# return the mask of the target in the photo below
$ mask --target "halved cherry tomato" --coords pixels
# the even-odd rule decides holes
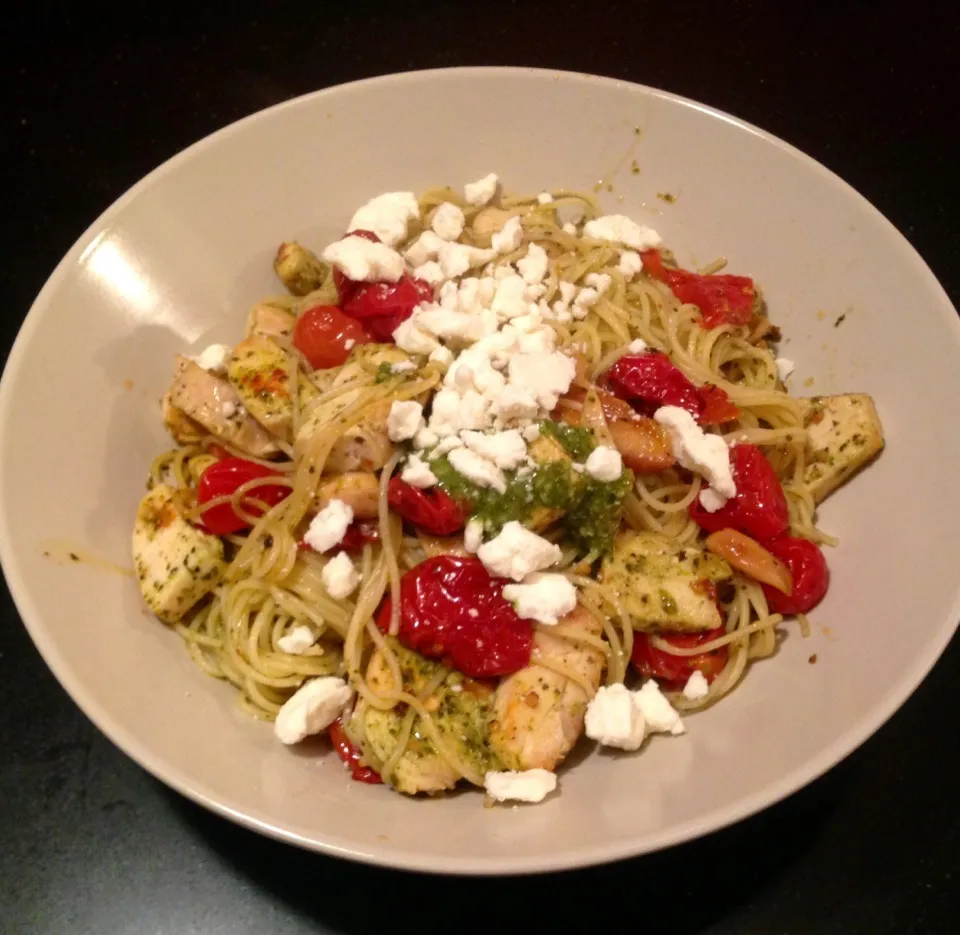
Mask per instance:
[[[399,640],[402,644],[426,657],[448,659],[451,665],[470,677],[479,679],[505,676],[526,667],[530,663],[533,635],[531,622],[518,616],[513,607],[501,595],[506,579],[492,578],[478,558],[441,555],[426,560],[407,572],[402,578]],[[375,621],[382,631],[388,632],[391,613],[391,601],[388,597],[381,606]]]
[[[646,250],[642,254],[644,270],[652,277],[666,283],[680,302],[697,305],[700,309],[702,325],[707,328],[714,328],[724,324],[745,325],[751,320],[756,297],[756,288],[752,278],[735,275],[701,275],[685,270],[665,267],[657,250]]]
[[[828,590],[830,578],[829,570],[823,553],[814,543],[802,538],[785,535],[764,543],[767,549],[789,567],[793,581],[793,588],[789,596],[767,585],[762,585],[770,610],[776,613],[787,614],[807,613],[820,602]]]
[[[704,403],[704,407],[699,419],[700,425],[708,425],[719,424],[737,419],[740,414],[739,409],[734,405],[725,391],[721,388],[712,384],[707,384],[699,388],[699,394]]]
[[[343,719],[339,718],[329,726],[329,736],[334,749],[343,762],[349,767],[353,780],[371,784],[381,784],[382,780],[379,774],[370,767],[361,765],[362,753],[352,742],[347,735],[342,724]]]
[[[756,445],[737,444],[730,451],[731,469],[738,493],[719,510],[709,513],[696,498],[689,508],[690,515],[699,526],[709,532],[714,532],[727,528],[735,529],[755,539],[762,544],[786,531],[788,524],[788,510],[786,498],[778,477],[763,453]]]
[[[695,670],[702,672],[708,682],[712,682],[725,667],[729,658],[729,647],[725,646],[701,654],[686,656],[673,655],[653,647],[649,633],[635,632],[631,663],[637,672],[644,677],[657,679],[672,690],[681,690]],[[681,649],[691,649],[725,635],[723,627],[695,634],[662,633],[656,634],[667,643]]]
[[[200,476],[197,488],[197,500],[201,505],[215,498],[231,495],[242,485],[254,479],[281,476],[279,472],[256,463],[235,457],[225,457],[208,466]],[[202,525],[213,534],[224,535],[236,532],[249,527],[249,523],[236,514],[228,502],[213,507],[203,512],[201,518]],[[291,494],[291,488],[284,486],[264,484],[249,491],[250,502],[244,506],[250,513],[259,517],[263,513],[252,501],[261,501],[273,507]]]
[[[604,375],[616,395],[631,402],[646,415],[652,415],[660,406],[669,405],[685,409],[695,418],[699,420],[704,408],[704,402],[697,388],[672,362],[667,354],[654,350],[647,350],[640,354],[627,354],[618,359]]]
[[[293,335],[293,345],[301,351],[315,371],[339,366],[345,362],[353,346],[370,343],[372,339],[359,321],[346,315],[337,306],[315,306],[302,312],[295,325]]]
[[[430,284],[404,273],[400,280],[394,283],[383,282],[371,283],[352,283],[349,298],[343,304],[343,312],[361,321],[374,340],[385,343],[392,343],[394,330],[413,313],[417,305],[433,300],[433,288]]]
[[[455,500],[439,487],[424,489],[416,488],[397,477],[392,477],[388,485],[388,501],[391,508],[405,520],[429,533],[439,536],[451,535],[464,527],[470,512],[467,504]]]

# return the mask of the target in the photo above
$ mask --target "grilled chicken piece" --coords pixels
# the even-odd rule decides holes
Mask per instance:
[[[241,406],[239,398],[229,382],[210,373],[188,358],[177,355],[175,377],[169,395],[171,405],[188,417],[201,425],[211,434],[254,457],[264,458],[275,454],[278,450],[268,432]]]
[[[227,366],[227,377],[248,412],[271,434],[287,442],[292,441],[294,408],[293,403],[293,385],[296,380],[300,406],[304,407],[319,394],[314,385],[307,380],[299,378],[296,362],[272,339],[255,335],[244,340],[234,348]]]
[[[803,421],[808,433],[808,451],[811,458],[804,472],[804,482],[817,503],[821,501],[874,459],[883,450],[885,443],[882,426],[873,399],[867,394],[844,394],[803,399]]]
[[[317,510],[323,509],[332,499],[339,499],[351,507],[355,518],[362,520],[373,519],[378,516],[379,496],[379,480],[375,474],[363,472],[351,472],[344,474],[331,476],[321,481],[318,488],[315,500]]]
[[[500,765],[488,747],[486,728],[492,694],[488,686],[469,679],[458,672],[451,671],[431,695],[423,700],[444,742],[479,775]],[[410,740],[389,781],[401,792],[409,794],[434,793],[453,788],[461,777],[435,749],[418,718],[414,725]],[[385,761],[393,751],[404,716],[403,712],[379,710],[364,704],[355,716],[361,716],[364,745],[377,763]],[[398,659],[404,690],[418,697],[443,668],[439,665],[402,646],[394,639],[388,637],[388,644]],[[367,673],[368,682],[375,691],[386,692],[394,689],[393,675],[378,651],[371,659]]]
[[[164,424],[177,444],[186,445],[198,442],[207,434],[203,426],[187,416],[173,405],[171,399],[171,391],[167,391],[162,400],[162,415]]]
[[[158,617],[169,623],[175,622],[218,585],[226,568],[223,544],[218,537],[202,532],[185,519],[174,488],[159,483],[141,500],[135,521],[132,544],[135,569],[140,589],[145,601]]]
[[[537,768],[552,770],[566,757],[582,733],[586,707],[599,685],[605,658],[600,651],[579,644],[539,628],[534,635],[534,652],[544,659],[558,663],[581,676],[592,688],[589,696],[578,682],[535,662],[526,668],[503,679],[495,693],[489,731],[490,748],[508,769],[523,770]],[[579,605],[559,622],[561,626],[598,636],[602,628],[600,622]]]
[[[274,269],[277,275],[291,294],[298,296],[303,296],[317,289],[327,277],[330,269],[312,251],[295,242],[285,242],[280,245],[274,260]]]
[[[288,347],[292,340],[293,331],[296,321],[296,317],[293,312],[269,303],[259,303],[253,307],[248,317],[246,333],[247,337],[257,337],[270,338],[282,347]]]
[[[333,446],[324,468],[324,473],[341,474],[358,471],[371,472],[381,469],[393,452],[393,445],[388,438],[386,423],[391,403],[385,402],[376,406],[370,414],[359,423],[343,432]],[[393,364],[411,360],[409,355],[393,345],[381,344],[367,344],[354,347],[347,361],[338,371],[330,389],[345,385],[363,375],[375,371],[383,364]],[[312,408],[298,430],[295,442],[295,452],[300,455],[316,434],[332,425],[343,411],[357,400],[362,389],[347,389],[343,393]]]
[[[572,465],[572,459],[560,443],[549,436],[542,434],[528,445],[528,455],[539,464],[543,465],[553,462],[564,461]],[[524,522],[525,526],[535,532],[544,530],[564,515],[564,510],[542,506],[536,506]],[[580,475],[571,473],[570,477],[571,483],[577,484],[581,481]]]
[[[625,610],[630,614],[635,628],[648,631],[665,630],[695,632],[721,627],[722,620],[716,604],[716,584],[732,577],[732,570],[726,561],[716,555],[691,547],[680,548],[659,533],[622,532],[616,537],[612,552],[603,562],[601,581],[613,589]]]

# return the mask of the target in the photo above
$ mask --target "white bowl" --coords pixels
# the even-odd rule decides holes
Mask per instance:
[[[724,114],[658,91],[598,77],[531,70],[482,68],[404,74],[329,89],[256,114],[200,142],[150,174],[101,216],[68,253],[38,296],[10,356],[0,390],[0,557],[18,609],[47,663],[86,714],[122,749],[167,784],[221,814],[275,837],[334,855],[412,869],[466,873],[507,873],[565,868],[635,855],[706,833],[765,807],[812,780],[858,746],[900,706],[937,659],[960,618],[960,507],[955,474],[960,448],[953,406],[960,397],[960,323],[940,285],[908,243],[872,206],[829,171],[775,138]],[[322,743],[299,753],[277,744],[270,729],[240,713],[231,689],[200,674],[176,636],[143,610],[134,581],[88,562],[61,561],[69,550],[128,566],[131,523],[150,459],[168,445],[157,408],[176,351],[237,339],[253,300],[277,291],[270,258],[282,238],[320,246],[340,233],[356,206],[380,191],[463,184],[492,170],[515,192],[613,182],[605,203],[657,228],[687,266],[725,254],[733,270],[756,276],[788,341],[783,352],[799,363],[794,392],[865,391],[876,397],[889,442],[879,461],[824,505],[820,525],[842,539],[830,557],[834,582],[807,641],[791,629],[777,657],[755,666],[739,690],[713,710],[689,719],[686,738],[656,740],[638,756],[578,756],[561,775],[561,794],[536,807],[484,809],[477,793],[420,801],[351,781]]]

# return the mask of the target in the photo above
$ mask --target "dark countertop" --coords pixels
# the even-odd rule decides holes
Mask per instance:
[[[945,142],[955,118],[960,17],[948,3],[879,4],[838,0],[793,5],[758,2],[664,4],[492,2],[471,7],[442,2],[269,5],[256,17],[219,4],[57,4],[40,1],[5,5],[0,63],[6,100],[1,112],[5,187],[2,342],[4,356],[33,298],[63,253],[93,219],[138,178],[185,146],[235,119],[295,95],[356,78],[400,70],[462,64],[526,64],[600,73],[665,88],[731,112],[790,141],[837,172],[875,204],[913,243],[960,305],[960,197],[955,146]],[[425,914],[457,932],[610,929],[749,935],[933,935],[957,932],[960,913],[960,808],[955,687],[960,680],[960,643],[956,639],[919,691],[875,737],[822,780],[754,818],[697,842],[611,867],[549,877],[492,881],[418,877],[340,863],[264,839],[207,813],[168,790],[116,750],[78,711],[40,660],[4,590],[0,607],[0,933],[207,933],[423,931]],[[507,894],[521,906],[506,911]]]

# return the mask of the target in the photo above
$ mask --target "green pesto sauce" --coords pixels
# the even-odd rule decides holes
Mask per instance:
[[[392,368],[393,367],[393,363],[386,361],[379,365],[375,377],[375,383],[378,384],[382,383],[390,379],[395,375]]]
[[[565,461],[549,462],[523,477],[518,477],[516,471],[506,471],[506,490],[502,493],[475,484],[464,477],[451,466],[447,457],[443,456],[430,462],[431,469],[437,477],[441,487],[453,498],[469,501],[471,508],[471,517],[481,520],[489,535],[496,535],[504,524],[512,520],[523,522],[537,509],[543,507],[562,510],[570,509],[579,498],[582,481]]]
[[[539,423],[541,433],[557,441],[574,460],[581,461],[586,459],[597,445],[590,430],[584,427],[555,422],[551,420],[545,420]]]
[[[595,551],[601,554],[608,552],[621,521],[623,501],[633,484],[633,473],[625,469],[616,481],[604,483],[585,476],[584,488],[579,501],[567,513],[562,522],[569,537],[585,551]]]

